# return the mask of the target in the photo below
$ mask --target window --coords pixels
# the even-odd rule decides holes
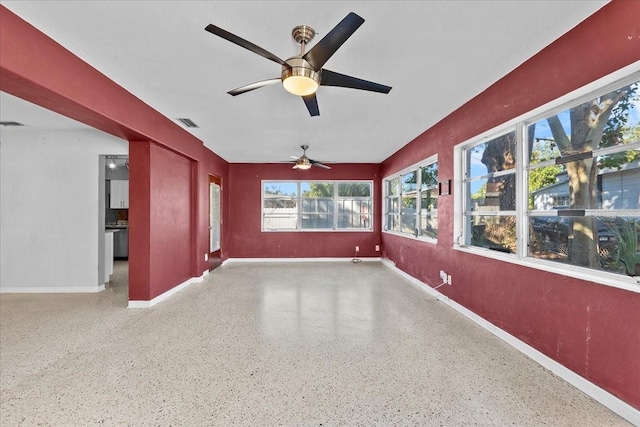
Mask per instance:
[[[510,254],[515,259],[560,266],[562,272],[598,271],[631,276],[640,274],[640,129],[640,72],[633,77],[611,84],[567,104],[513,122],[501,132],[463,145],[457,149],[462,165],[462,185],[460,234],[459,245],[487,249]]]
[[[515,252],[516,248],[516,134],[514,130],[502,135],[498,136],[488,141],[477,144],[466,149],[466,167],[463,182],[466,196],[465,213],[466,244],[482,247],[503,252]]]
[[[262,231],[282,230],[286,231],[305,230],[325,231],[340,230],[355,230],[372,231],[372,189],[373,185],[371,181],[337,181],[325,182],[303,181],[262,181]]]
[[[437,159],[434,157],[404,171],[397,175],[389,177],[384,180],[384,205],[385,215],[384,231],[430,239],[437,239]]]

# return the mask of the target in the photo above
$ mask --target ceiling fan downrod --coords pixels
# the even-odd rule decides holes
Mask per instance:
[[[305,54],[305,47],[314,37],[316,33],[314,29],[308,26],[304,25],[299,25],[294,27],[292,31],[292,37],[297,43],[301,45],[300,58]]]

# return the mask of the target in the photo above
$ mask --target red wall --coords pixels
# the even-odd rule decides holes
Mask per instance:
[[[439,237],[437,246],[383,233],[382,238],[385,257],[396,262],[397,267],[428,284],[434,285],[440,282],[438,272],[443,269],[452,274],[453,286],[439,289],[452,299],[640,410],[640,294],[453,250],[453,196],[442,196],[439,201]],[[434,154],[438,154],[440,179],[453,179],[453,149],[455,145],[615,71],[640,59],[640,2],[614,1],[430,129],[381,164],[382,177],[387,176]]]
[[[209,268],[203,257],[208,251],[208,174],[220,176],[224,184],[228,179],[228,163],[204,147],[202,142],[172,121],[162,115],[4,7],[0,5],[0,89],[4,91],[97,128],[113,135],[130,141],[130,183],[129,236],[130,240],[129,285],[130,299],[148,301],[192,277],[198,277]],[[228,203],[228,193],[223,187],[223,205]],[[227,222],[228,210],[223,210],[223,221]]]
[[[129,296],[131,300],[149,300],[163,293],[193,277],[201,275],[197,268],[195,239],[197,234],[196,217],[195,188],[198,182],[194,175],[196,162],[160,146],[146,141],[135,141],[130,143],[129,154],[130,166],[130,215]]]
[[[223,225],[222,258],[227,259],[227,224],[229,218],[227,185],[228,179],[228,164],[203,146],[199,159],[189,158],[156,143],[145,141],[131,141],[129,145],[130,175],[129,185],[130,191],[129,228],[130,232],[129,279],[129,300],[148,301],[158,296],[193,277],[199,277],[209,269],[204,257],[209,251],[209,174],[217,176],[222,179],[222,213]]]
[[[293,170],[289,164],[229,164],[229,191],[231,192],[229,237],[230,256],[236,258],[282,258],[353,257],[356,245],[360,246],[359,257],[377,257],[381,254],[375,251],[375,245],[380,243],[381,212],[379,196],[379,164],[331,164],[332,170],[313,168],[306,170]],[[261,232],[261,184],[262,180],[374,180],[374,227],[372,232]]]

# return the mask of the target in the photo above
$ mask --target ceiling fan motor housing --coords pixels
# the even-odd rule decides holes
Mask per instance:
[[[303,96],[315,93],[321,81],[321,77],[320,73],[316,72],[308,61],[300,57],[292,57],[285,61],[288,66],[283,66],[281,77],[284,87],[290,92]],[[287,85],[296,85],[295,91],[290,89]],[[301,85],[303,89],[298,89]]]

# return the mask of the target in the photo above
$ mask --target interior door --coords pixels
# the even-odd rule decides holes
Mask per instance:
[[[213,270],[221,264],[221,242],[222,238],[221,233],[222,228],[221,203],[221,179],[215,176],[209,175],[209,258],[209,271]]]

